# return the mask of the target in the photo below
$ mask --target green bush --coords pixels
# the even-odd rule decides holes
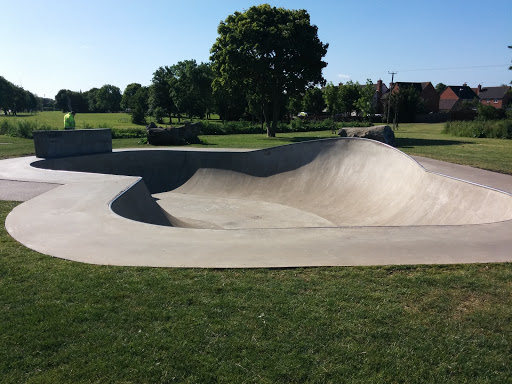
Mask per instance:
[[[512,139],[512,119],[507,120],[487,121],[463,121],[447,122],[444,127],[442,133],[451,134],[455,136],[464,137],[487,138],[493,138]]]
[[[261,125],[255,125],[250,122],[246,121],[229,121],[221,122],[201,121],[201,135],[216,135],[239,134],[249,134],[262,133]]]
[[[7,134],[9,130],[9,121],[5,120],[1,120],[3,121],[0,121],[0,135],[7,135]]]
[[[488,121],[504,119],[506,117],[506,113],[504,109],[498,109],[490,105],[481,104],[479,103],[477,107],[477,120],[482,121]]]
[[[0,126],[0,134],[15,137],[29,139],[33,139],[33,131],[40,130],[49,130],[54,129],[48,124],[44,123],[40,124],[37,120],[33,121],[29,121],[21,119],[10,119],[1,121]]]
[[[140,138],[146,138],[147,134],[146,128],[132,127],[134,128],[111,128],[112,136],[113,139]]]
[[[207,121],[201,121],[201,135],[216,135],[239,134],[251,134],[266,133],[265,125],[262,130],[261,124],[253,124],[248,121],[215,122]],[[311,120],[293,119],[290,124],[279,122],[277,128],[277,133],[300,132],[330,130],[332,127],[332,120],[328,119],[315,121],[316,120]],[[335,123],[336,129],[343,127],[365,127],[371,125],[371,123],[354,121],[352,122]]]

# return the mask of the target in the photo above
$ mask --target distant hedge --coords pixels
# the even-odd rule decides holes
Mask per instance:
[[[201,134],[206,135],[248,134],[266,133],[266,128],[260,124],[254,124],[248,121],[224,122],[201,121]],[[330,130],[332,127],[332,120],[328,119],[320,121],[312,121],[296,119],[289,124],[283,123],[278,123],[277,133],[298,132],[317,131]],[[355,122],[336,122],[335,125],[336,129],[344,127],[365,127],[373,124],[366,122]]]
[[[29,139],[33,139],[32,133],[36,130],[50,130],[54,128],[47,124],[36,121],[29,121],[21,119],[9,120],[5,119],[0,121],[0,135],[4,135]]]
[[[461,137],[488,138],[512,139],[512,119],[506,119],[508,120],[486,121],[463,121],[447,122],[444,127],[442,132],[448,134]]]
[[[249,134],[265,134],[267,129],[260,124],[254,124],[248,121],[223,122],[201,121],[201,135],[208,135]],[[41,130],[54,130],[56,128],[44,123],[40,123],[37,121],[29,121],[21,119],[6,119],[0,121],[0,135],[5,135],[29,139],[33,138],[32,131]],[[312,121],[296,119],[289,124],[279,122],[276,133],[317,131],[328,130],[332,129],[332,120],[328,119],[321,121]],[[76,128],[80,129],[111,128],[113,139],[136,138],[146,138],[146,127],[114,128],[107,124],[100,124],[96,127],[86,123]],[[345,127],[353,127],[368,126],[372,123],[355,121],[353,122],[335,122],[336,130]]]

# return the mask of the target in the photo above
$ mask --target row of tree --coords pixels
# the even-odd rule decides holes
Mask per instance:
[[[43,103],[43,99],[39,98],[30,92],[25,90],[21,87],[15,85],[4,78],[5,77],[0,76],[0,107],[6,115],[9,113],[15,115],[20,111],[35,110],[41,107]]]
[[[366,117],[372,114],[375,108],[374,98],[375,90],[371,80],[364,86],[351,82],[338,86],[331,84],[321,89],[326,84],[321,71],[328,65],[323,60],[329,46],[319,40],[316,26],[311,24],[309,14],[304,10],[289,10],[264,4],[229,16],[218,26],[218,36],[210,51],[210,63],[198,63],[194,60],[179,61],[176,65],[159,67],[154,73],[150,86],[146,87],[136,83],[129,84],[123,92],[118,88],[109,84],[83,92],[76,92],[63,89],[55,96],[55,108],[83,113],[130,110],[133,123],[144,123],[147,115],[154,116],[158,123],[165,117],[175,116],[179,119],[184,116],[208,117],[213,111],[225,120],[258,119],[266,124],[268,136],[274,136],[278,120],[304,110],[317,115],[326,108],[333,115],[357,111]],[[418,103],[419,95],[404,91],[390,97],[388,110],[399,111],[399,105]],[[19,109],[21,95],[13,104]]]
[[[150,87],[144,87],[137,83],[129,84],[122,95],[117,87],[108,85],[82,93],[62,89],[56,96],[56,108],[64,110],[72,109],[78,112],[100,112],[130,109],[133,122],[143,122],[146,114],[151,114],[159,121],[166,116],[190,116],[207,117],[215,110],[222,119],[235,120],[242,118],[260,118],[266,122],[268,136],[274,136],[278,120],[288,113],[287,106],[295,104],[298,97],[310,97],[319,102],[319,90],[316,86],[325,84],[321,70],[327,65],[322,59],[326,54],[328,46],[319,40],[316,26],[310,24],[310,15],[304,10],[290,10],[264,5],[251,7],[246,12],[235,12],[218,26],[218,37],[211,49],[210,63],[197,64],[195,60],[182,61],[172,66],[161,67],[155,70]]]
[[[121,101],[122,97],[120,89],[115,86],[107,84],[98,89],[99,88],[93,88],[85,92],[77,92],[64,89],[60,90],[55,97],[55,108],[65,111],[73,111],[82,113],[95,112],[117,112],[121,110]]]

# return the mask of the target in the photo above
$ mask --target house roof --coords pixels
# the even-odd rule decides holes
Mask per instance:
[[[432,84],[429,82],[396,82],[395,85],[398,85],[399,89],[401,87],[411,87],[415,88],[420,94],[429,84]]]
[[[384,94],[388,92],[389,90],[387,86],[383,83],[382,84],[382,93]],[[378,83],[373,84],[374,91],[377,92],[378,90]],[[366,84],[364,84],[360,85],[361,88],[365,88],[366,86]]]
[[[479,97],[477,95],[471,88],[467,86],[462,85],[460,86],[447,86],[447,89],[451,89],[451,91],[461,99],[471,100]]]
[[[450,111],[455,105],[458,101],[457,99],[441,99],[439,102],[439,110],[442,111]]]
[[[511,88],[510,86],[501,86],[497,87],[489,87],[481,88],[481,89],[478,95],[480,99],[503,99],[506,94]]]

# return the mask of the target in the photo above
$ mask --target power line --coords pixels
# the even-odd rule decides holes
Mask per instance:
[[[457,67],[434,68],[415,69],[411,69],[401,70],[401,72],[405,72],[424,71],[428,71],[449,70],[454,70],[471,69],[484,68],[501,67],[505,67],[509,65],[510,64],[500,64],[496,65],[479,65],[475,66]]]

